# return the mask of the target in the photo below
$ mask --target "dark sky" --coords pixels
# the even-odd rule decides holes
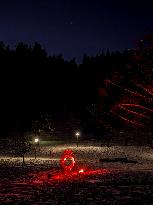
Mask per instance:
[[[80,59],[83,54],[86,53],[93,56],[102,50],[106,51],[106,49],[115,50],[121,50],[135,46],[136,41],[143,37],[144,35],[153,31],[153,1],[141,0],[103,0],[41,0],[3,0],[5,1],[0,0],[0,40],[3,40],[7,44],[14,46],[17,42],[22,41],[31,44],[36,41],[40,42],[50,55],[62,53],[67,60],[73,57]]]

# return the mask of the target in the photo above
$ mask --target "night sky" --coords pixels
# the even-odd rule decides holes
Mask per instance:
[[[114,50],[121,50],[135,46],[135,43],[146,34],[152,32],[153,24],[152,19],[153,21],[153,2],[144,0],[140,1],[118,0],[109,0],[107,1],[99,0],[36,0],[38,1],[31,0],[7,0],[3,1],[0,1],[0,40],[4,41],[7,44],[14,46],[17,42],[22,41],[32,45],[36,41],[40,42],[50,56],[51,55],[62,53],[65,59],[69,59],[76,57],[79,61],[84,53],[91,55],[95,55],[103,50],[106,51],[107,49]]]
[[[117,0],[39,0],[35,1],[31,0],[7,0],[3,1],[0,1],[0,40],[12,46],[14,46],[17,42],[22,41],[29,44],[32,44],[36,41],[40,42],[49,54],[50,55],[62,53],[65,59],[69,59],[75,57],[79,61],[84,53],[91,55],[95,55],[103,50],[106,51],[107,49],[114,50],[121,50],[135,46],[135,43],[146,34],[152,32],[153,24],[153,1],[141,0],[143,1]]]

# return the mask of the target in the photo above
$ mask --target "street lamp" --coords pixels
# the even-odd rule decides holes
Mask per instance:
[[[80,133],[78,132],[77,131],[75,135],[77,136],[77,148],[78,146],[78,140]]]
[[[39,145],[39,138],[35,138],[34,140],[35,144],[35,160],[36,158],[36,145]]]

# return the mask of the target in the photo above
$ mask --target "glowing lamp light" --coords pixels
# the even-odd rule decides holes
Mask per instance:
[[[80,134],[79,132],[76,132],[76,133],[77,138]]]
[[[77,132],[75,134],[77,137],[77,148],[78,146],[78,139],[80,134],[81,133]]]
[[[35,143],[38,143],[39,141],[38,137],[37,139],[36,137],[34,140]]]

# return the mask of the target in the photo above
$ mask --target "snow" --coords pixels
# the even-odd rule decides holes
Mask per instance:
[[[74,153],[76,159],[76,163],[81,166],[81,165],[88,166],[104,168],[121,169],[126,170],[124,169],[135,170],[153,170],[153,149],[149,148],[150,147],[138,146],[113,146],[109,147],[105,146],[101,147],[91,145],[89,146],[85,146],[84,144],[80,144],[79,147],[76,147],[76,144],[72,144],[68,145],[59,145],[55,147],[47,146],[39,146],[37,149],[37,157],[35,160],[34,155],[34,150],[28,153],[25,157],[25,161],[27,165],[34,165],[43,164],[54,167],[59,167],[59,160],[62,154],[65,149],[72,149]],[[22,158],[14,158],[14,157],[10,155],[11,156],[0,155],[0,164],[7,165],[7,164],[12,165],[16,165],[14,164],[20,165],[22,162]],[[110,162],[100,162],[100,159],[113,159],[116,158],[126,158],[129,160],[133,160],[137,162],[138,163],[132,163]]]
[[[101,147],[90,145],[86,146],[82,144],[77,147],[75,143],[70,145],[63,145],[54,147],[48,146],[40,146],[37,150],[37,159],[34,159],[34,151],[32,151],[25,156],[25,161],[26,165],[22,167],[22,158],[16,158],[12,156],[10,152],[0,154],[0,203],[3,204],[70,204],[130,204],[152,204],[153,198],[153,150],[148,147],[123,146]],[[109,171],[107,172],[100,171],[104,174],[95,174],[101,172],[97,171],[93,171],[89,172],[94,174],[70,179],[65,178],[65,181],[53,181],[52,176],[60,173],[59,160],[62,154],[65,149],[72,149],[76,158],[77,165],[81,168],[87,168],[90,170],[104,170],[104,168]],[[99,160],[101,159],[109,158],[110,159],[126,157],[130,160],[134,160],[138,163],[107,162],[103,163]]]

